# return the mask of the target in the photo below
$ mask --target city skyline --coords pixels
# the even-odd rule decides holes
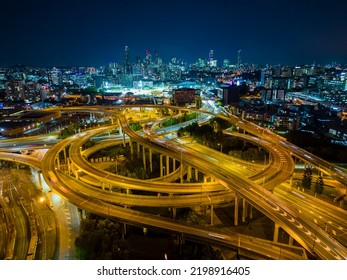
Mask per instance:
[[[241,49],[242,63],[295,65],[296,64],[327,64],[334,61],[343,65],[347,62],[347,54],[344,49],[347,42],[347,36],[345,31],[346,21],[343,14],[347,7],[347,2],[335,0],[329,1],[328,7],[325,1],[307,1],[303,3],[297,0],[279,4],[275,0],[258,1],[250,0],[246,3],[241,1],[203,0],[198,4],[180,0],[172,2],[152,0],[114,1],[102,0],[96,5],[91,1],[50,1],[49,5],[41,0],[28,3],[22,0],[17,0],[6,3],[2,9],[0,22],[3,27],[2,32],[3,41],[0,45],[0,66],[6,66],[20,64],[38,66],[104,65],[110,62],[124,63],[124,47],[129,45],[131,62],[135,62],[136,57],[144,57],[147,49],[153,54],[157,51],[165,64],[173,56],[183,60],[190,64],[201,58],[208,58],[209,50],[214,50],[214,57],[221,66],[223,59],[229,59],[232,65],[237,63],[237,52]]]

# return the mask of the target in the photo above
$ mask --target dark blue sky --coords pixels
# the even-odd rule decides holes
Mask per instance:
[[[185,59],[188,63],[195,62],[199,57],[207,59],[210,48],[214,50],[215,56],[220,64],[224,58],[230,59],[232,63],[236,63],[238,49],[242,49],[242,62],[265,64],[299,64],[312,63],[323,64],[335,61],[342,64],[347,64],[347,0],[293,0],[289,1],[267,0],[197,0],[193,1],[185,0],[146,0],[44,0],[11,0],[1,4],[0,15],[0,65],[26,64],[41,66],[70,66],[74,65],[97,66],[113,62],[122,63],[124,55],[124,46],[129,45],[132,62],[136,56],[144,57],[146,48],[152,53],[157,51],[166,64],[171,56]]]

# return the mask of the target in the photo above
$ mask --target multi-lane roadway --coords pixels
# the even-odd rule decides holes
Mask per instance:
[[[293,153],[300,158],[305,158],[303,151],[265,130],[232,116],[223,117],[253,135],[243,134],[234,134],[235,136],[259,145],[271,154],[271,159],[268,164],[259,170],[259,166],[255,165],[252,171],[238,168],[231,158],[198,145],[185,145],[162,137],[153,131],[150,138],[131,130],[127,121],[124,111],[96,107],[94,108],[79,108],[86,111],[102,112],[113,116],[118,122],[127,138],[157,152],[179,160],[183,166],[191,166],[206,175],[216,179],[214,183],[194,184],[184,184],[167,182],[136,180],[99,170],[89,163],[81,149],[84,143],[97,135],[114,130],[115,126],[103,127],[77,134],[69,138],[60,141],[47,151],[43,159],[43,176],[52,189],[63,197],[79,207],[102,215],[111,216],[137,225],[159,227],[190,236],[194,236],[255,251],[276,259],[280,250],[282,258],[303,258],[304,254],[292,254],[290,250],[284,250],[274,242],[263,240],[257,240],[258,246],[242,235],[229,236],[203,228],[198,228],[182,224],[175,221],[131,210],[129,206],[184,207],[199,205],[217,205],[233,201],[236,196],[243,198],[250,204],[274,221],[276,225],[281,227],[301,245],[304,249],[322,259],[347,259],[347,248],[337,241],[326,231],[317,225],[312,217],[302,214],[300,209],[307,206],[296,204],[272,191],[291,176],[294,170]],[[59,154],[65,149],[69,149],[69,163],[73,171],[60,170]],[[333,170],[335,176],[340,173],[333,165],[325,163],[309,155],[320,168],[326,168],[325,172]],[[101,186],[94,186],[81,181],[78,174],[85,174],[97,181],[102,182]],[[132,195],[132,190],[141,190],[161,194],[160,196],[146,195]],[[111,192],[114,185],[127,191],[121,193]],[[334,217],[335,211],[326,215]],[[339,178],[344,178],[346,174],[342,174]],[[293,200],[303,199],[297,196]],[[183,108],[174,108],[178,111]]]

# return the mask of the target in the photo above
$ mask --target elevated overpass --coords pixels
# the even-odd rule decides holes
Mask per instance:
[[[226,189],[231,189],[269,217],[282,227],[304,247],[309,251],[313,253],[313,248],[315,244],[314,251],[322,254],[323,258],[332,259],[345,257],[345,248],[334,242],[331,238],[316,230],[315,225],[302,220],[295,209],[291,209],[291,206],[279,201],[257,184],[239,177],[226,171],[223,167],[214,167],[215,158],[213,162],[206,161],[206,157],[196,155],[187,157],[182,150],[182,156],[187,163],[201,170],[207,174],[210,174],[212,169],[213,174]],[[176,152],[178,148],[171,144],[155,142],[142,138],[137,134],[130,130],[124,118],[118,115],[123,130],[129,137],[159,150],[166,149],[163,153],[171,152],[173,157],[179,158],[180,154]],[[330,248],[338,248],[340,253],[335,252]],[[320,235],[320,242],[315,242],[319,233]],[[312,236],[314,231],[317,231],[314,237]],[[102,179],[107,181],[107,178]]]
[[[196,154],[191,155],[191,151],[186,151],[175,144],[155,138],[149,139],[140,136],[131,130],[123,115],[108,108],[106,114],[116,114],[114,118],[118,118],[124,132],[131,139],[177,159],[181,158],[183,162],[217,178],[217,183],[208,191],[232,193],[230,200],[235,193],[239,197],[243,198],[274,221],[276,225],[281,227],[287,232],[308,251],[316,254],[323,259],[346,259],[346,248],[335,241],[322,230],[318,228],[311,222],[304,220],[296,209],[275,197],[261,186],[258,178],[258,184],[230,172],[219,159]],[[124,219],[131,223],[139,220],[139,213],[136,213],[137,217],[133,222],[129,214],[130,210],[113,204],[108,201],[109,196],[104,200],[99,199],[98,195],[94,196],[89,195],[90,190],[81,189],[81,182],[62,172],[58,169],[57,156],[66,146],[70,146],[70,154],[77,156],[81,152],[75,150],[91,135],[97,135],[101,130],[86,134],[85,132],[74,136],[67,140],[63,140],[48,151],[43,161],[45,167],[43,174],[46,180],[54,190],[80,207],[104,215],[111,215],[118,213],[120,219]],[[98,178],[108,184],[123,184],[124,188],[132,188],[133,184],[123,182],[117,178],[108,181],[108,177],[101,177],[103,173],[97,173]],[[201,193],[201,188],[195,191],[192,185],[189,191],[190,195],[187,201],[192,200],[188,203],[194,203],[194,192]],[[76,167],[86,168],[83,161],[77,157],[73,161]],[[159,183],[158,189],[165,193],[172,188],[172,184],[168,184],[164,187]],[[213,237],[205,233],[204,238],[224,240],[219,233],[215,233]],[[83,110],[103,111],[103,108],[81,108]],[[148,225],[161,227],[160,222],[151,221]],[[186,234],[200,235],[195,232],[193,233],[187,229]],[[210,205],[211,201],[206,197],[206,204]],[[124,201],[131,198],[127,194]],[[70,188],[69,184],[75,187],[75,190]],[[127,205],[125,201],[119,205]],[[97,207],[98,203],[105,207]],[[279,244],[275,242],[271,246],[275,246]],[[99,197],[103,191],[99,190]],[[80,137],[82,142],[75,144],[79,141]],[[90,176],[96,176],[94,172]],[[136,186],[141,185],[137,181]],[[122,209],[125,213],[119,213]],[[283,141],[280,137],[278,141]],[[67,185],[65,181],[70,181]]]

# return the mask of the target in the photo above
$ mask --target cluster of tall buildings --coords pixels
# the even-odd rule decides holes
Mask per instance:
[[[201,58],[195,63],[189,65],[182,59],[173,56],[166,64],[159,55],[158,51],[145,50],[143,57],[137,56],[133,56],[129,47],[125,45],[124,52],[124,59],[120,62],[112,62],[105,66],[99,67],[60,67],[44,68],[25,66],[8,67],[0,69],[0,91],[7,99],[12,101],[23,100],[27,102],[34,102],[51,97],[58,98],[63,94],[90,87],[109,89],[122,87],[129,88],[141,88],[164,83],[176,83],[191,79],[215,79],[216,75],[221,69],[231,71],[231,64],[225,59],[223,67],[217,67],[217,61],[214,57],[214,50],[210,50],[206,58]]]
[[[146,92],[152,94],[165,91],[166,103],[184,106],[190,103],[201,104],[201,99],[220,99],[224,106],[229,106],[236,113],[247,119],[265,124],[274,128],[279,127],[290,130],[310,129],[307,125],[313,123],[313,115],[317,115],[322,112],[323,106],[327,115],[345,116],[344,112],[347,105],[347,68],[334,63],[323,66],[313,64],[294,66],[272,65],[259,66],[259,65],[242,63],[240,49],[235,55],[234,64],[228,59],[224,59],[220,64],[216,59],[215,50],[209,50],[204,58],[199,58],[193,63],[188,65],[183,59],[172,57],[165,63],[157,51],[144,50],[143,57],[133,55],[129,46],[124,46],[123,60],[117,63],[113,62],[101,67],[40,67],[20,66],[0,68],[0,109],[22,103],[25,106],[46,100],[54,100],[58,102],[69,95],[88,103],[95,102],[91,97],[82,97],[83,92],[92,92],[101,96],[101,101],[117,102],[121,93],[128,94]],[[329,132],[345,127],[346,118],[341,118],[337,121],[342,124]],[[347,134],[341,130],[335,133],[338,137],[347,141]],[[319,119],[325,119],[320,115]]]

